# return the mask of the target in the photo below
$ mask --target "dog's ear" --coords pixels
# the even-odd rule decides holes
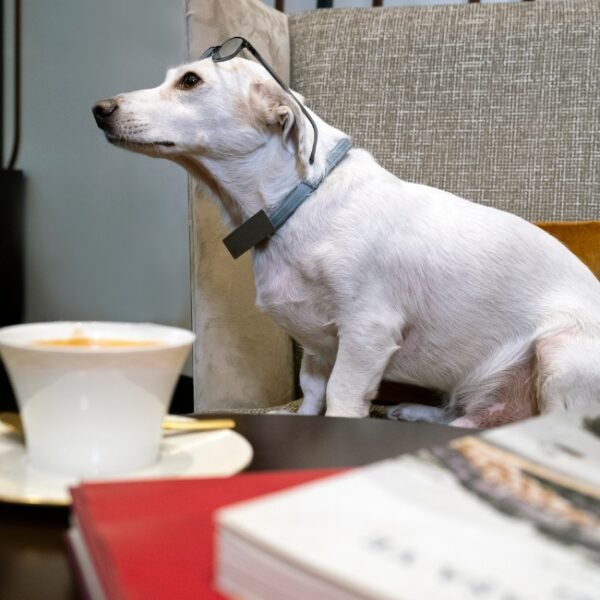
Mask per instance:
[[[308,169],[312,139],[312,131],[306,118],[293,98],[275,82],[257,82],[252,84],[250,92],[250,106],[258,120],[268,126],[276,126],[280,128],[283,142],[286,145],[293,143],[295,147],[297,156],[304,169]],[[300,102],[304,102],[304,98],[298,94],[294,94]]]

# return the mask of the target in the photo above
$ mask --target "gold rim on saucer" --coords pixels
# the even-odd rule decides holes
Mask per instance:
[[[60,499],[53,500],[45,499],[41,497],[34,496],[28,497],[26,496],[22,497],[6,495],[0,493],[0,503],[20,505],[56,507],[67,507],[71,505],[70,500],[58,500]]]

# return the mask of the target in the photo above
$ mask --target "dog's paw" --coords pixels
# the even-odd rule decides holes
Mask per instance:
[[[316,406],[307,404],[308,403],[304,403],[298,408],[297,415],[314,416],[318,416],[324,414],[324,407],[320,406]]]
[[[335,407],[328,407],[325,413],[325,416],[330,417],[361,418],[369,417],[369,405],[364,406],[350,407],[345,406]]]
[[[402,403],[388,408],[386,414],[387,418],[391,420],[415,422],[442,422],[443,411],[441,408],[418,404],[406,403]]]

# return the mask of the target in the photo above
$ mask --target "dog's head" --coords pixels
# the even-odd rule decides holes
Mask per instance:
[[[275,138],[279,138],[287,148],[296,153],[301,163],[307,165],[311,147],[312,134],[304,116],[295,102],[268,74],[259,64],[238,57],[226,62],[216,63],[209,59],[194,62],[168,71],[165,81],[159,87],[122,94],[96,103],[92,110],[97,123],[111,143],[136,152],[173,159],[178,156],[191,155],[228,159],[245,158]]]

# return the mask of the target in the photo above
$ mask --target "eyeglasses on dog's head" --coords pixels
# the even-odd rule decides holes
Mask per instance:
[[[240,37],[232,37],[219,46],[210,47],[200,56],[200,60],[210,58],[215,62],[223,62],[235,58],[242,50],[247,49],[260,63],[280,86],[292,97],[312,126],[314,133],[313,145],[309,160],[310,164],[314,163],[316,149],[318,136],[318,132],[316,124],[306,109],[289,88],[263,58],[253,45],[244,38]]]

